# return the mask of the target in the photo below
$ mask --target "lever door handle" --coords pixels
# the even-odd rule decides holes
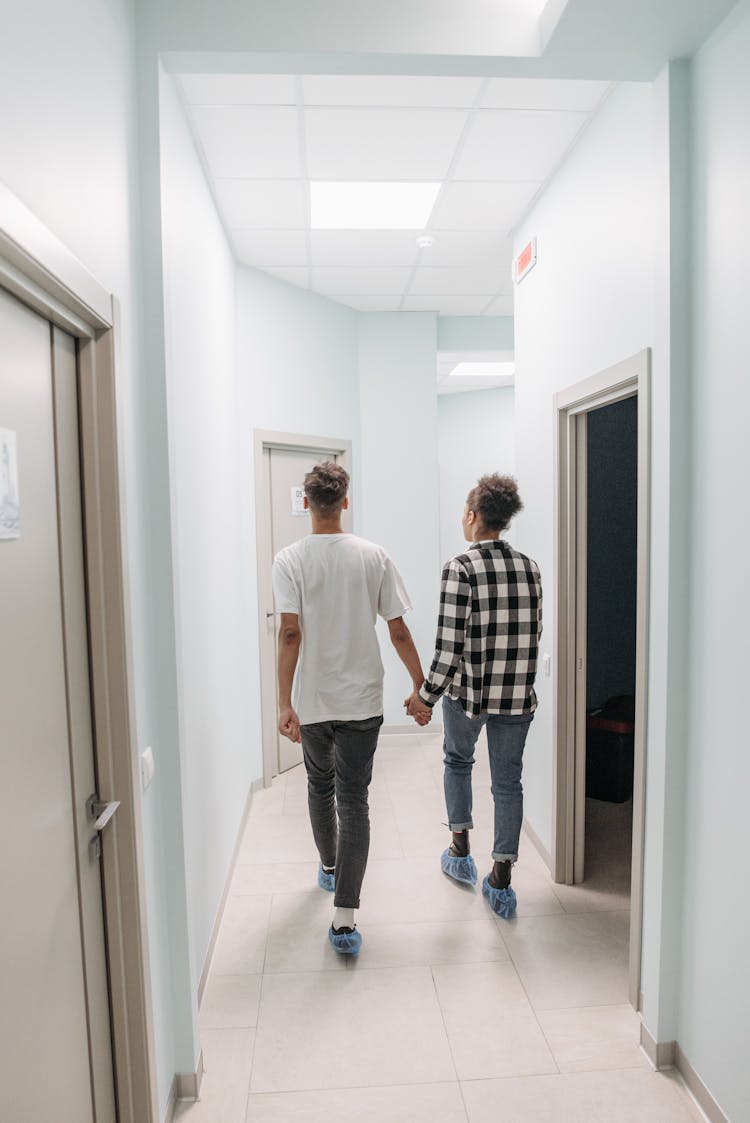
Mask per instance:
[[[113,817],[120,805],[120,801],[101,801],[94,794],[86,801],[86,806],[89,818],[94,820],[93,827],[98,831],[103,830]]]

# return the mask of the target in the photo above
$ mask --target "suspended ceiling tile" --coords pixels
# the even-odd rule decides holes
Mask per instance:
[[[515,225],[541,186],[541,180],[514,182],[453,182],[446,185],[437,203],[430,222],[430,230],[473,230],[480,229],[507,232]]]
[[[465,145],[454,174],[456,179],[543,180],[551,173],[571,145],[588,118],[586,113],[515,110],[481,110],[473,115]]]
[[[266,266],[262,271],[280,280],[284,281],[297,287],[309,289],[309,270],[306,268],[284,267],[274,267]]]
[[[409,268],[313,268],[312,273],[312,288],[316,291],[329,294],[335,293],[340,294],[349,292],[355,294],[401,294],[406,286],[410,273]]]
[[[434,311],[441,315],[479,315],[491,298],[491,294],[434,294],[430,295],[411,293],[405,297],[402,307],[403,311]]]
[[[214,183],[214,194],[228,229],[287,229],[304,228],[306,224],[305,187],[300,181],[285,180],[216,179]]]
[[[314,108],[305,110],[308,175],[312,180],[441,180],[447,174],[467,113],[459,110]]]
[[[506,269],[509,277],[512,258],[512,242],[502,234],[498,234],[491,231],[475,232],[442,231],[435,234],[435,243],[432,247],[422,250],[419,265],[427,267],[455,267],[494,266]]]
[[[394,312],[399,310],[401,299],[400,295],[361,294],[343,295],[331,294],[330,299],[362,312]]]
[[[296,82],[294,76],[285,75],[235,74],[183,74],[181,81],[188,103],[192,105],[296,105]]]
[[[485,303],[508,283],[507,271],[504,267],[448,268],[440,268],[420,266],[415,272],[409,291],[415,294],[465,294],[488,293]]]
[[[501,316],[513,316],[514,312],[513,301],[513,292],[501,294],[495,298],[486,310],[486,315]]]
[[[415,241],[420,231],[321,231],[315,230],[311,232],[312,264],[317,267],[405,267],[413,265],[419,252]]]
[[[481,100],[481,106],[485,108],[576,111],[591,112],[598,106],[610,87],[610,82],[580,80],[492,78]]]
[[[298,123],[298,110],[288,107],[259,107],[237,106],[211,107],[197,106],[192,113],[212,178],[298,178],[301,174]]]
[[[309,75],[302,78],[304,103],[309,106],[378,106],[459,108],[472,106],[477,96],[482,79],[465,77],[353,75],[349,76]]]
[[[231,240],[239,259],[242,263],[262,267],[307,267],[308,262],[307,247],[307,234],[303,231],[244,231],[232,231]]]

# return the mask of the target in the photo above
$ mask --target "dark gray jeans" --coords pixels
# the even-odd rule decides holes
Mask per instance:
[[[313,833],[323,866],[335,867],[335,906],[346,908],[359,908],[361,887],[367,863],[370,835],[368,788],[371,780],[374,754],[383,717],[379,715],[362,721],[333,721],[301,725],[301,735],[303,752],[308,778],[308,804]]]

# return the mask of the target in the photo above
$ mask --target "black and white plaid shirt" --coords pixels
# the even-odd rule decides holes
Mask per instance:
[[[468,715],[497,714],[519,715],[533,712],[538,705],[533,686],[536,674],[539,640],[542,633],[542,592],[539,568],[534,561],[513,549],[503,539],[476,542],[464,553],[448,561],[443,568],[435,655],[428,678],[419,693],[423,701],[433,706],[445,691],[451,699],[459,700]]]

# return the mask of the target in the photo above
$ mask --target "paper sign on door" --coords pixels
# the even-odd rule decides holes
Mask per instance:
[[[16,437],[15,431],[0,428],[0,539],[16,539],[20,537],[20,514],[18,484]]]
[[[291,486],[291,514],[296,517],[305,516],[309,513],[304,506],[304,485]]]

